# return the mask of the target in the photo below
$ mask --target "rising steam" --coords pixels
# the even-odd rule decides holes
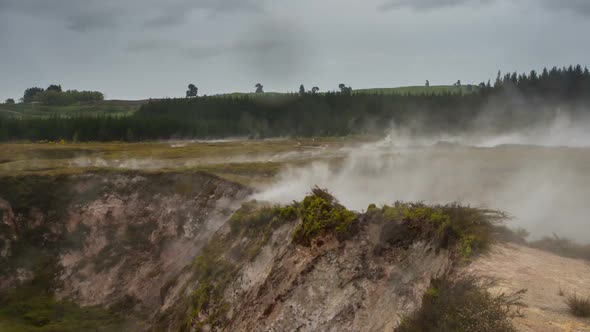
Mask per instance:
[[[351,150],[342,163],[315,162],[305,167],[284,169],[277,182],[255,195],[255,199],[286,203],[300,199],[315,185],[329,189],[346,207],[357,210],[365,210],[370,203],[385,204],[397,201],[423,201],[429,203],[446,203],[456,201],[467,204],[504,210],[515,218],[511,225],[524,227],[536,237],[554,233],[584,242],[590,241],[590,229],[588,225],[590,213],[590,150],[582,146],[590,146],[590,135],[582,129],[588,127],[576,124],[560,117],[548,126],[524,132],[497,136],[478,137],[474,136],[425,138],[408,137],[403,131],[395,131],[384,140]]]

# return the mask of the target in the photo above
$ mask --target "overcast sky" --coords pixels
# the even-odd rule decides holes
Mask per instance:
[[[21,97],[24,89],[33,86],[47,87],[51,83],[60,84],[66,89],[100,90],[110,99],[134,99],[183,96],[188,83],[197,84],[201,95],[237,91],[254,91],[254,83],[261,82],[267,91],[296,91],[302,82],[308,89],[317,85],[323,90],[333,90],[342,82],[357,88],[422,85],[427,78],[433,84],[448,84],[458,80],[475,83],[494,77],[498,69],[523,71],[546,66],[574,64],[590,65],[590,0],[250,0],[0,0],[0,99]]]

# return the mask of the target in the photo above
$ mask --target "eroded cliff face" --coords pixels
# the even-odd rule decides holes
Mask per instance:
[[[0,179],[0,248],[2,275],[0,282],[0,291],[16,287],[33,279],[37,275],[48,274],[56,298],[71,301],[83,306],[96,306],[111,308],[133,321],[133,329],[146,329],[163,304],[162,292],[167,293],[166,287],[170,280],[192,265],[193,259],[249,193],[248,189],[207,174],[199,173],[173,173],[151,174],[107,172],[81,175],[16,177]]]
[[[69,176],[4,178],[0,190],[2,275],[0,292],[25,284],[40,275],[51,281],[52,293],[58,300],[71,301],[81,306],[106,308],[126,318],[125,330],[136,331],[393,331],[403,317],[417,309],[432,280],[448,274],[456,260],[456,252],[445,247],[448,240],[440,229],[413,230],[411,222],[402,227],[398,219],[384,218],[385,211],[358,213],[347,211],[345,215],[355,220],[354,229],[344,238],[334,231],[322,231],[302,243],[295,235],[305,213],[257,202],[241,205],[250,193],[248,188],[202,173],[167,173],[159,174],[108,172]],[[331,216],[341,216],[342,211],[327,210]]]
[[[423,295],[432,280],[450,273],[456,258],[455,253],[442,247],[436,236],[413,236],[407,232],[408,237],[399,242],[397,229],[390,227],[397,222],[391,219],[376,217],[372,213],[357,214],[354,229],[347,237],[338,236],[338,231],[321,233],[311,239],[310,243],[302,243],[293,235],[301,224],[301,219],[277,218],[268,213],[248,218],[237,212],[245,223],[238,228],[235,224],[235,215],[213,238],[204,250],[205,256],[197,257],[193,280],[187,284],[187,291],[190,295],[188,318],[184,324],[184,330],[253,331],[394,331],[402,319],[420,306]]]

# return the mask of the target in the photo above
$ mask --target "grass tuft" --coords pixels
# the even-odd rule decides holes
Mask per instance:
[[[578,244],[568,239],[560,237],[554,234],[553,237],[546,237],[540,240],[532,242],[529,245],[534,248],[554,253],[560,256],[576,259],[581,259],[590,260],[590,245],[584,245]]]
[[[489,290],[494,283],[480,281],[473,277],[464,277],[454,281],[447,278],[439,279],[433,281],[430,288],[424,294],[421,308],[411,316],[405,318],[395,332],[460,332],[483,331],[506,332],[517,332],[512,323],[512,318],[521,315],[520,309],[525,306],[521,301],[522,297],[526,290],[522,290],[513,294],[492,295]]]
[[[566,297],[565,302],[569,308],[571,313],[576,317],[589,318],[590,316],[590,297],[585,298],[574,294]]]

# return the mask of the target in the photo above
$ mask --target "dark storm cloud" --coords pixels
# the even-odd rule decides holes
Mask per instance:
[[[391,10],[403,8],[409,8],[415,10],[429,10],[465,5],[477,5],[486,4],[491,2],[494,0],[391,0],[386,2],[379,6],[379,10]]]
[[[126,22],[130,19],[135,19],[147,26],[157,27],[182,24],[186,19],[186,15],[192,11],[201,10],[214,14],[250,11],[254,12],[263,10],[264,0],[172,0],[164,2],[153,0],[103,0],[99,1],[83,0],[0,0],[0,9],[4,12],[14,12],[37,17],[62,20],[68,29],[80,32],[98,28],[113,27],[122,22]]]

